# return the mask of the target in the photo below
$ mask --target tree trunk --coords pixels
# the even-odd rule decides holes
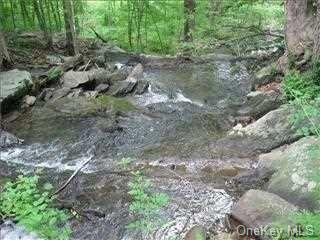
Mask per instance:
[[[314,23],[313,2],[308,0],[285,0],[285,10],[286,20],[285,31],[286,45],[288,53],[292,54],[297,56],[302,54],[307,46],[312,45],[314,28]]]
[[[196,8],[195,0],[184,0],[184,13],[185,17],[184,28],[184,40],[185,42],[189,42],[193,41],[193,36],[192,36],[195,26],[195,6]]]
[[[38,0],[33,0],[34,11],[37,17],[38,22],[40,27],[44,34],[44,37],[46,41],[47,45],[47,47],[52,48],[53,44],[53,41],[52,36],[49,30],[45,19],[44,14],[42,10],[43,9],[41,4],[43,3],[41,1],[39,6],[39,4]]]
[[[316,0],[316,18],[315,27],[314,38],[313,53],[315,58],[318,59],[319,59],[320,55],[320,0]]]
[[[63,0],[64,17],[65,21],[66,39],[66,48],[69,55],[76,55],[78,52],[75,41],[75,25],[74,21],[73,4],[72,0]]]
[[[7,50],[5,39],[3,34],[1,30],[0,31],[0,71],[2,70],[3,66],[7,66],[11,64],[11,59]]]

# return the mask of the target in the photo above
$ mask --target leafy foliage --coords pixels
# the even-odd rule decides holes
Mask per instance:
[[[44,192],[40,192],[39,187],[39,176],[34,176],[30,177],[24,176],[19,176],[15,182],[7,182],[0,196],[0,213],[6,218],[13,218],[20,224],[24,226],[27,230],[35,232],[40,236],[47,239],[64,240],[68,239],[71,233],[71,229],[65,226],[68,216],[66,213],[60,210],[53,208],[52,205],[54,199],[50,197],[49,192],[53,187],[49,184],[45,184],[43,187]]]
[[[141,231],[146,233],[150,233],[154,228],[158,226],[161,222],[159,218],[159,213],[160,209],[167,205],[169,201],[169,197],[163,193],[153,193],[150,188],[152,187],[151,181],[147,179],[139,172],[135,172],[133,175],[133,180],[129,182],[128,186],[130,191],[128,192],[132,199],[132,201],[129,207],[129,210],[132,215],[135,216],[135,220],[128,225],[128,228]]]
[[[165,0],[161,1],[143,0],[115,0],[93,1],[88,0],[82,1],[73,0],[77,35],[88,37],[95,37],[92,27],[105,39],[131,51],[156,52],[167,54],[174,54],[180,47],[185,19],[185,15],[182,1]],[[194,51],[198,53],[214,46],[221,40],[226,41],[237,39],[252,34],[256,34],[264,28],[280,29],[283,24],[283,8],[280,0],[267,1],[253,0],[225,0],[221,1],[209,0],[195,0],[196,4],[194,40]],[[9,1],[0,1],[0,25],[5,31],[20,30],[27,31],[41,30],[51,34],[62,31],[64,26],[62,1],[58,0],[13,0]],[[242,41],[236,44],[240,48],[252,41]],[[38,3],[36,8],[34,2]]]
[[[320,223],[320,214],[316,212],[305,211],[301,211],[301,212],[294,213],[287,217],[291,219],[292,220],[294,224],[291,225],[291,226],[281,223],[281,221],[274,225],[274,227],[278,229],[281,233],[280,236],[273,236],[273,240],[286,240],[293,239],[312,240],[319,239],[320,235],[320,231],[318,227]]]
[[[309,70],[302,74],[301,74],[296,71],[294,71],[286,75],[284,79],[284,83],[283,85],[286,96],[288,100],[302,99],[309,100],[316,98],[319,95],[320,91],[320,61],[316,61]]]

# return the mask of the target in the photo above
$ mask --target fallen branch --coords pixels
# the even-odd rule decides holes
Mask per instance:
[[[58,194],[66,188],[74,178],[81,170],[86,165],[94,158],[92,157],[90,158],[83,163],[82,163],[80,167],[76,169],[67,181],[57,190],[51,195],[51,197]]]
[[[97,32],[96,31],[93,27],[91,27],[89,28],[93,31],[97,38],[101,40],[102,42],[107,43],[109,42],[105,39]]]

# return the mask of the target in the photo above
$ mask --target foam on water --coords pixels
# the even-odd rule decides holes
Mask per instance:
[[[45,144],[32,144],[31,146],[11,148],[1,152],[1,160],[12,164],[20,164],[24,166],[30,166],[36,168],[46,168],[55,169],[58,171],[64,171],[68,170],[73,171],[79,168],[84,162],[93,157],[93,155],[89,151],[81,156],[79,156],[74,159],[70,159],[66,162],[67,156],[67,150],[62,148],[57,144],[53,143],[49,145]],[[84,172],[90,172],[88,169]]]
[[[10,221],[6,221],[5,223],[0,226],[0,239],[3,240],[43,240],[36,235],[37,234],[27,232],[22,226],[19,226]]]
[[[175,97],[172,100],[167,94],[163,93],[158,93],[154,91],[153,90],[151,83],[148,88],[148,90],[145,94],[137,96],[136,99],[137,103],[142,106],[146,106],[151,104],[167,102],[186,102],[200,106],[203,106],[203,104],[198,102],[193,101],[190,99],[184,96],[180,89],[178,90]]]

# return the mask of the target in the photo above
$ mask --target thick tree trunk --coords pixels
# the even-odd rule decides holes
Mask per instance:
[[[72,0],[63,0],[64,17],[65,21],[66,39],[66,48],[69,55],[76,55],[78,52],[76,45],[75,38],[75,26],[74,19],[73,4]]]
[[[0,71],[2,70],[3,66],[7,66],[11,64],[11,59],[7,50],[5,39],[3,34],[1,30],[0,31]]]
[[[195,26],[195,11],[196,5],[195,0],[184,0],[184,12],[185,16],[184,29],[184,41],[189,42],[193,41],[193,34]]]
[[[316,20],[315,24],[314,39],[313,53],[315,58],[319,59],[320,55],[320,0],[316,0]]]
[[[309,0],[285,0],[285,8],[286,22],[285,31],[286,45],[288,53],[295,55],[299,55],[303,53],[306,47],[311,46],[313,41],[314,23],[313,2]]]

